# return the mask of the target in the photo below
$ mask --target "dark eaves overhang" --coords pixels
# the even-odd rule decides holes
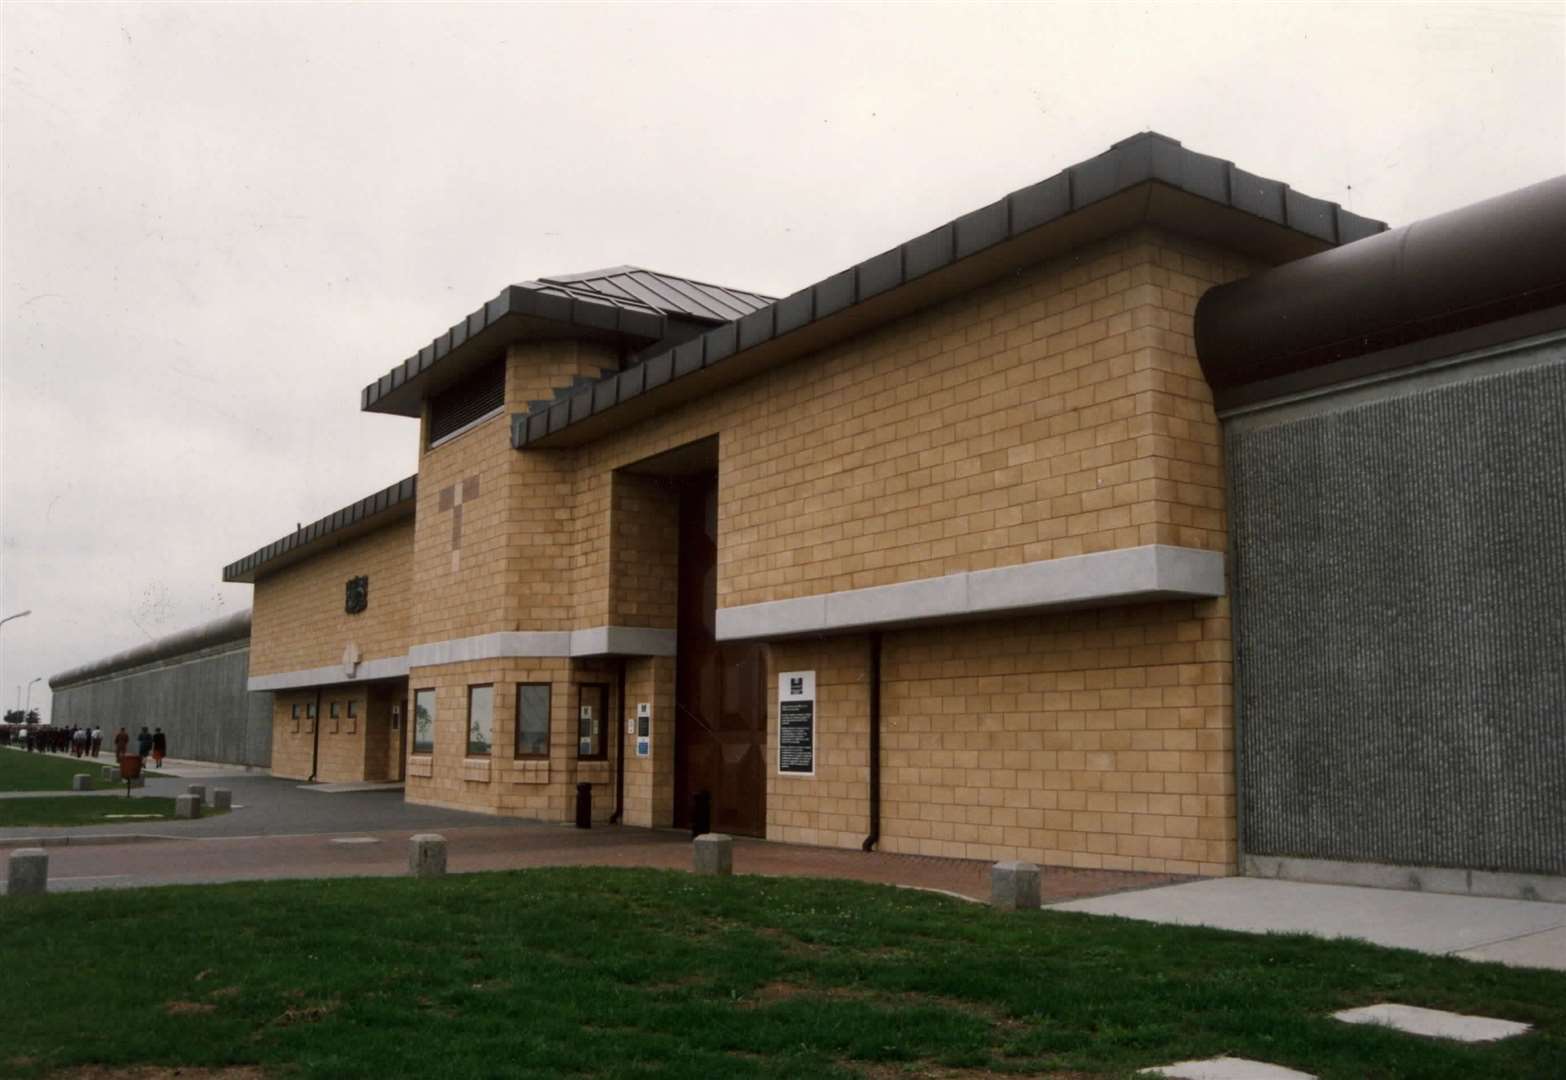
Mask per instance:
[[[1566,328],[1566,176],[1561,176],[1212,289],[1202,297],[1195,312],[1195,336],[1200,362],[1219,409],[1238,408],[1408,367],[1498,343]]]
[[[255,582],[259,574],[273,572],[414,514],[417,491],[417,475],[402,480],[299,529],[225,567],[223,573],[224,582]]]
[[[506,287],[497,296],[361,391],[361,409],[418,418],[423,400],[441,391],[467,374],[503,356],[508,346],[517,341],[563,338],[599,340],[636,348],[661,339],[669,328],[664,312],[635,302],[580,296],[546,283],[530,282]]]
[[[1243,171],[1228,161],[1186,150],[1176,139],[1145,132],[1114,145],[1109,151],[970,213],[745,316],[609,376],[548,407],[512,417],[512,445],[518,449],[571,447],[932,304],[971,290],[1021,268],[1142,225],[1160,226],[1277,265],[1382,232],[1387,225],[1344,211],[1339,205],[1300,194],[1285,184]]]

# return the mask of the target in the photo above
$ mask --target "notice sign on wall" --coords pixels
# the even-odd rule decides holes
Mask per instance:
[[[814,775],[816,685],[814,671],[788,672],[779,674],[778,773],[792,775]]]

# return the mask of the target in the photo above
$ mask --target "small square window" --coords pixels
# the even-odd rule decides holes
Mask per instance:
[[[340,703],[334,700],[329,703],[329,717],[333,719],[338,719],[340,714]]]
[[[351,700],[346,703],[346,714],[348,718],[352,719],[356,718],[358,714],[357,705],[357,700]]]

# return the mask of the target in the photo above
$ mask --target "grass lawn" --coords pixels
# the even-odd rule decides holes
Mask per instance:
[[[123,792],[117,795],[40,797],[21,799],[0,799],[0,828],[24,826],[67,826],[117,824],[174,818],[175,800],[171,797],[135,795],[127,799]],[[226,812],[203,806],[203,817]]]
[[[90,757],[79,759],[69,757],[4,749],[0,749],[0,791],[29,791],[70,790],[73,776],[79,773],[92,775],[96,787],[104,783],[100,778],[102,766],[116,764],[111,752],[95,759]],[[149,769],[148,775],[172,778],[171,774]]]
[[[344,879],[99,891],[0,901],[6,923],[40,930],[7,934],[0,998],[71,1006],[13,1010],[0,1032],[0,1072],[21,1077],[67,1076],[91,1062],[114,1068],[82,1075],[131,1076],[130,1066],[162,1065],[199,1080],[205,1068],[252,1065],[256,1077],[860,1077],[1125,1076],[1140,1067],[1223,1054],[1261,1059],[1330,1077],[1559,1077],[1566,1073],[1566,976],[1295,936],[1273,938],[1046,912],[1005,915],[940,896],[848,882],[743,877],[716,879],[652,870],[572,868],[417,879]],[[1534,1023],[1535,1033],[1494,1044],[1453,1044],[1329,1020],[1329,1011],[1383,1001],[1451,1009]]]

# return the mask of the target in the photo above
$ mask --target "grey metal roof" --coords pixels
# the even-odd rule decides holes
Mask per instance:
[[[712,325],[746,314],[772,301],[769,297],[633,267],[618,267],[572,275],[563,275],[512,285],[361,391],[361,409],[417,417],[421,400],[472,369],[503,354],[507,343],[527,337],[570,336],[621,342],[640,348],[658,343],[680,324]]]
[[[1108,232],[1148,223],[1187,228],[1195,234],[1244,248],[1246,243],[1296,258],[1385,231],[1386,225],[1235,167],[1231,162],[1185,149],[1177,140],[1148,131],[1114,144],[1109,150],[801,290],[599,380],[563,400],[512,417],[512,443],[518,449],[536,445],[570,445],[656,410],[655,402],[674,403],[816,346],[834,333],[859,332],[871,318],[888,318],[900,313],[898,296],[909,294],[905,307],[940,300],[940,289],[972,288],[978,274],[963,274],[965,267],[981,267],[991,278],[1014,267],[1012,252],[1038,258],[1028,241],[1049,226],[1079,214],[1083,220],[1102,210],[1097,226]],[[635,400],[637,407],[602,423],[585,423]],[[1085,226],[1075,244],[1094,237]]]
[[[51,677],[48,682],[52,691],[172,657],[233,642],[248,641],[251,631],[251,610],[247,608],[67,670]]]
[[[720,286],[631,266],[620,266],[583,273],[549,276],[526,285],[558,286],[574,295],[585,294],[618,302],[640,303],[669,315],[713,323],[728,322],[763,307],[776,298],[757,293]]]
[[[295,531],[225,567],[223,573],[224,582],[254,582],[260,570],[279,568],[312,553],[304,550],[317,545],[334,545],[386,523],[413,514],[417,492],[417,474],[389,486]]]

